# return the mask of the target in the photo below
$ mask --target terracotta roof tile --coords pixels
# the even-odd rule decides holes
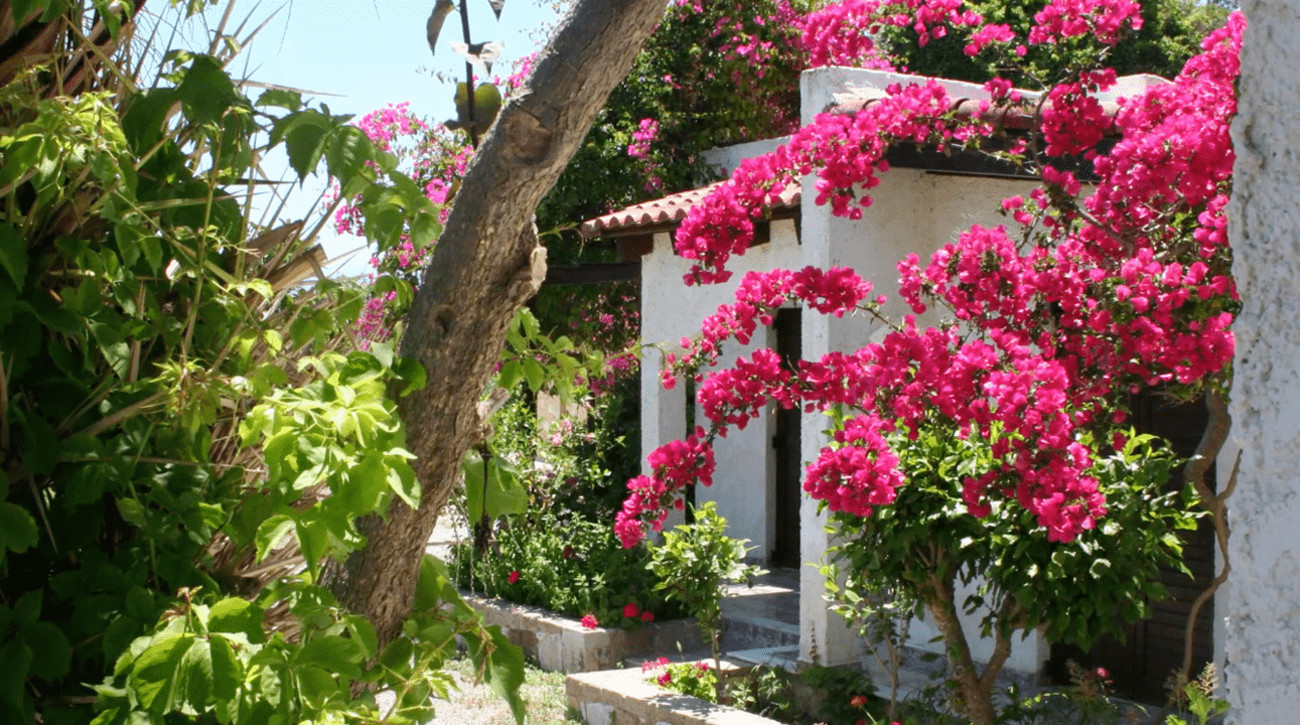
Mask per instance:
[[[584,222],[580,228],[581,236],[588,238],[616,235],[659,227],[670,227],[680,223],[692,207],[723,182],[718,182],[704,187],[682,192],[628,207]],[[801,195],[800,184],[791,184],[780,193],[780,203],[773,208],[794,208],[799,206]]]

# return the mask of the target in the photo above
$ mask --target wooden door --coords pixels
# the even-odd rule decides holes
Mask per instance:
[[[1167,697],[1165,685],[1171,673],[1182,665],[1184,628],[1193,601],[1207,588],[1215,573],[1215,552],[1213,526],[1203,518],[1197,530],[1184,532],[1184,560],[1195,578],[1174,570],[1162,571],[1162,580],[1169,592],[1169,597],[1154,604],[1152,618],[1129,625],[1124,642],[1104,637],[1088,653],[1072,646],[1053,644],[1046,674],[1054,684],[1068,684],[1067,659],[1089,668],[1105,667],[1110,673],[1118,695],[1144,703],[1163,704]],[[1209,420],[1202,401],[1179,405],[1153,392],[1135,396],[1132,409],[1134,425],[1140,432],[1153,434],[1168,440],[1180,456],[1191,456]],[[1213,599],[1201,609],[1195,626],[1193,676],[1213,657]],[[1170,486],[1182,486],[1183,480],[1180,468],[1171,479]],[[1216,489],[1212,466],[1206,478],[1211,489]]]
[[[775,431],[772,441],[775,465],[774,485],[775,527],[774,546],[769,558],[770,565],[776,567],[798,567],[800,563],[800,517],[802,465],[801,460],[801,412],[799,408],[788,410],[778,407],[775,416]],[[787,367],[793,371],[801,355],[801,309],[779,309],[775,318],[776,349]]]

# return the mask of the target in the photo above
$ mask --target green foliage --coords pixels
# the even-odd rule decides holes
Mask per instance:
[[[663,533],[662,542],[651,546],[650,570],[660,579],[654,589],[664,592],[667,598],[678,603],[698,621],[706,642],[710,644],[715,664],[720,668],[720,641],[721,601],[725,594],[727,584],[745,581],[752,585],[752,578],[767,573],[757,567],[743,564],[748,542],[726,536],[726,519],[717,514],[714,501],[693,509],[693,521]]]
[[[592,613],[604,627],[636,627],[641,623],[640,612],[650,612],[655,620],[682,617],[682,608],[669,602],[653,588],[658,580],[645,569],[650,556],[644,547],[624,550],[607,523],[577,519],[564,520],[534,508],[529,515],[509,518],[495,530],[495,540],[491,550],[479,555],[469,543],[458,546],[452,553],[457,581],[464,588],[524,604],[536,605],[574,618]],[[635,603],[638,614],[627,618],[624,610],[629,603]]]
[[[732,706],[761,716],[783,721],[794,721],[798,712],[794,690],[795,678],[785,670],[777,667],[756,667],[751,669],[742,677],[728,678],[725,687],[727,702]]]
[[[365,544],[354,522],[363,515],[382,515],[395,497],[418,505],[419,495],[390,390],[406,394],[425,383],[425,370],[381,345],[353,352],[347,333],[365,297],[360,288],[324,281],[312,288],[298,287],[313,241],[294,225],[260,226],[248,222],[260,157],[283,148],[299,176],[321,165],[362,198],[376,244],[393,245],[402,232],[437,233],[437,213],[412,181],[394,173],[380,186],[375,169],[388,170],[394,161],[326,107],[308,108],[295,92],[266,92],[254,103],[224,70],[229,58],[170,51],[157,82],[130,80],[111,60],[81,48],[99,71],[89,90],[72,96],[53,93],[50,69],[32,65],[0,93],[0,486],[0,723],[229,722],[414,722],[431,717],[429,697],[446,693],[452,681],[437,671],[462,637],[485,679],[508,695],[517,685],[522,656],[461,602],[437,564],[422,568],[420,605],[398,637],[382,647],[369,622],[342,609],[315,580],[322,565]],[[77,49],[76,29],[108,3],[29,3],[13,6],[20,15],[41,9],[64,33],[56,47]],[[398,692],[398,709],[380,714],[366,687]],[[93,710],[85,683],[96,683]]]
[[[1181,683],[1175,682],[1171,696],[1171,700],[1181,711],[1185,710],[1196,725],[1204,725],[1217,716],[1227,713],[1230,708],[1228,700],[1215,696],[1220,687],[1214,662],[1209,662],[1194,680]],[[1182,725],[1185,721],[1182,716],[1171,714],[1165,719],[1165,725]]]
[[[656,620],[681,616],[681,609],[653,589],[657,579],[645,568],[650,556],[646,548],[623,549],[608,522],[621,502],[621,483],[639,463],[635,445],[630,452],[622,432],[628,429],[626,396],[602,396],[587,403],[573,400],[568,406],[584,406],[586,420],[564,417],[552,422],[539,421],[532,397],[519,388],[492,418],[493,435],[486,444],[488,495],[487,506],[477,488],[484,475],[483,453],[473,451],[466,459],[466,520],[479,523],[487,514],[486,550],[478,551],[469,543],[456,548],[452,557],[457,580],[461,587],[577,617],[592,613],[605,626],[638,626],[644,611]],[[624,607],[634,602],[638,614],[624,617]]]
[[[457,636],[465,641],[478,676],[508,701],[519,722],[523,719],[523,703],[516,695],[523,667],[521,651],[509,645],[497,627],[485,628],[476,612],[460,599],[439,562],[427,558],[421,566],[416,610],[400,636],[382,647],[369,620],[342,611],[326,590],[294,579],[266,589],[257,599],[222,598],[209,605],[198,603],[191,590],[182,590],[182,601],[167,611],[151,634],[137,638],[116,661],[111,677],[94,689],[98,694],[96,725],[135,722],[142,716],[157,718],[167,713],[212,717],[224,723],[370,722],[416,723],[433,716],[430,697],[446,698],[455,681],[440,669],[457,653]],[[298,637],[290,639],[282,632],[265,633],[264,624],[268,605],[287,606],[302,626]],[[359,686],[379,686],[395,692],[395,704],[382,710],[370,691],[357,698],[351,693]]]
[[[871,718],[868,722],[876,723],[880,701],[874,697],[875,690],[870,678],[858,671],[844,667],[813,666],[799,674],[800,682],[816,691],[817,710],[814,715],[821,721],[843,723],[855,722],[865,717]]]
[[[656,684],[666,689],[711,702],[718,702],[717,694],[719,685],[718,672],[705,661],[683,662],[662,665],[662,673],[655,677]]]

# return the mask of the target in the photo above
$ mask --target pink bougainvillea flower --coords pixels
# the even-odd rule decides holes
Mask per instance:
[[[588,613],[581,618],[580,623],[583,628],[589,630],[593,630],[599,627],[599,623],[594,614]]]

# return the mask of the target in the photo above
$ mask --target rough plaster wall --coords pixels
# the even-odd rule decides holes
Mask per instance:
[[[674,255],[668,234],[656,234],[653,251],[642,258],[642,343],[661,346],[676,352],[680,338],[699,334],[701,321],[724,303],[734,302],[734,290],[747,271],[767,271],[777,267],[800,268],[801,258],[793,222],[786,220],[772,224],[771,242],[732,259],[728,266],[735,274],[731,283],[687,287],[681,278],[689,270],[689,262]],[[696,489],[696,502],[717,501],[718,512],[728,520],[728,535],[749,540],[753,558],[765,561],[772,536],[768,506],[771,450],[769,443],[773,426],[770,416],[763,416],[715,443],[716,468],[713,486]],[[659,385],[660,354],[647,350],[642,367],[642,448],[644,455],[663,444],[686,435],[684,385],[679,383],[671,392]],[[724,345],[720,364],[725,365],[769,342],[758,334],[749,346]],[[695,421],[702,426],[707,422],[697,410]],[[643,473],[650,473],[643,459]]]
[[[1235,194],[1229,209],[1231,242],[1235,248],[1234,269],[1244,306],[1236,324],[1237,346],[1232,393],[1233,438],[1243,447],[1238,488],[1229,503],[1231,577],[1226,609],[1226,689],[1231,704],[1230,723],[1294,723],[1300,710],[1300,535],[1296,534],[1300,513],[1300,359],[1300,320],[1295,311],[1300,265],[1300,212],[1296,203],[1300,195],[1300,99],[1296,91],[1300,65],[1300,10],[1296,3],[1243,0],[1241,6],[1249,20],[1242,57],[1239,114],[1232,129],[1236,151]]]

